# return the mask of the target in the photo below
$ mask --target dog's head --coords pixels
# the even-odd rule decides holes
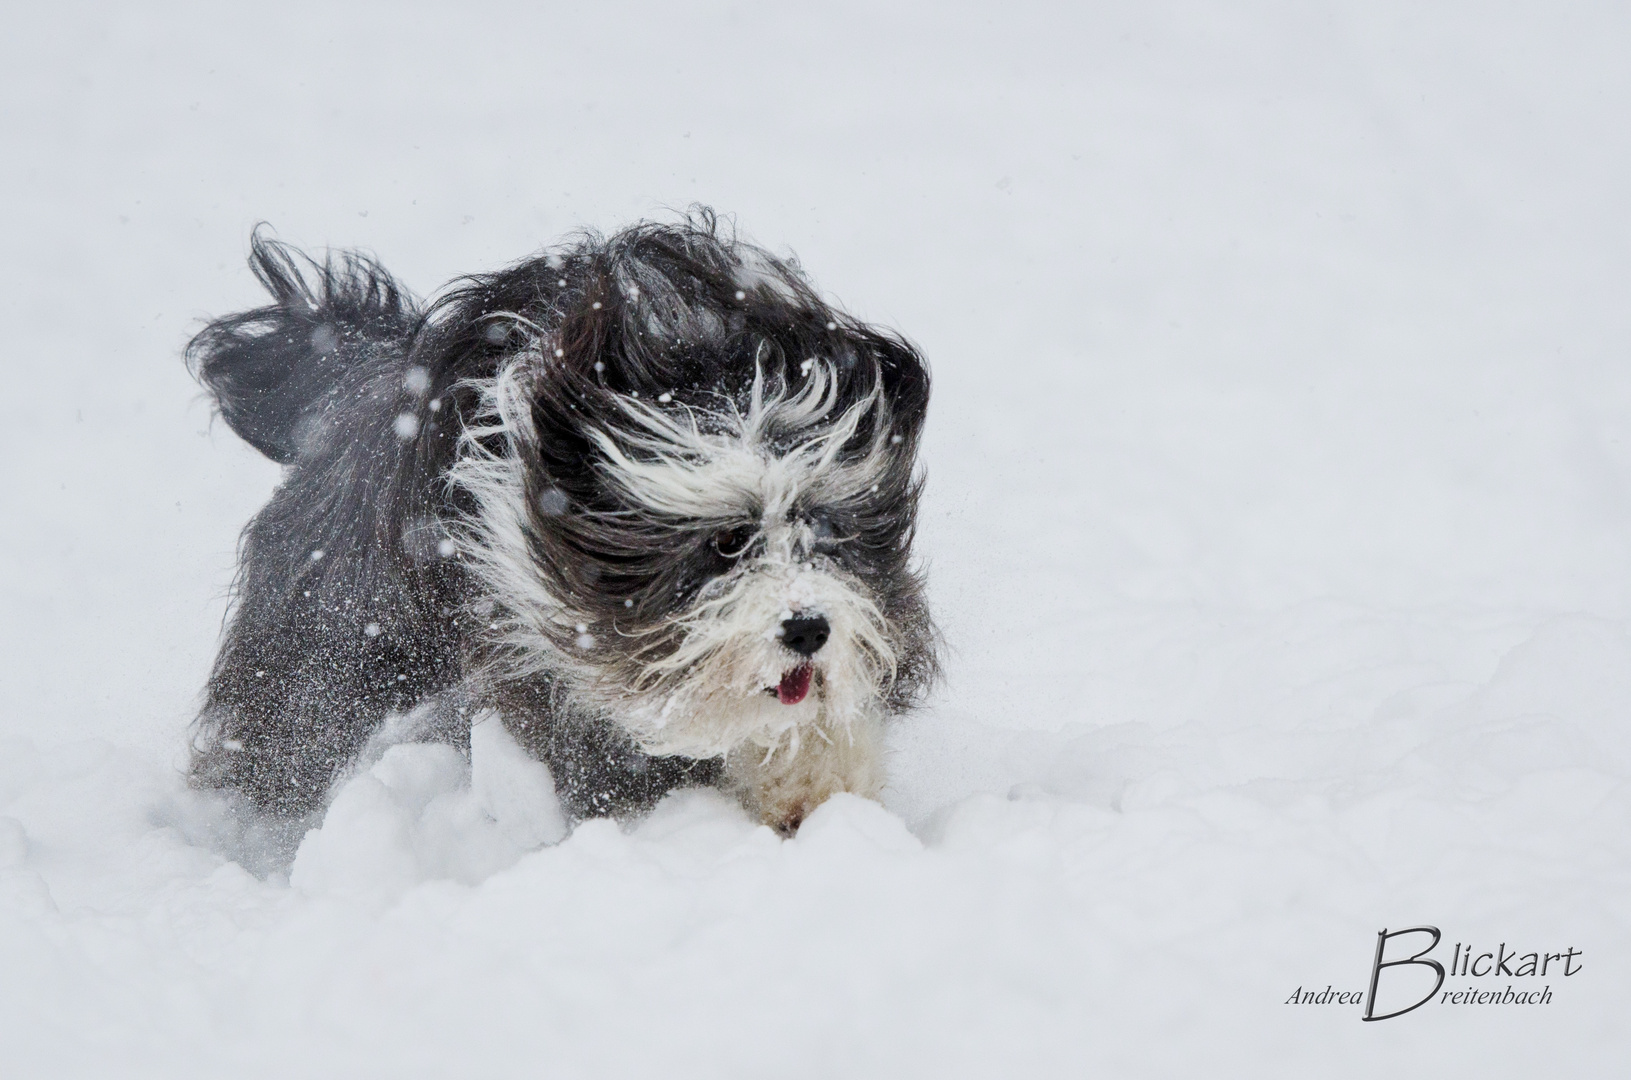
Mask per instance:
[[[484,339],[505,344],[496,376],[482,383],[483,412],[466,426],[456,479],[475,501],[461,545],[486,594],[482,618],[494,677],[551,677],[581,706],[617,720],[649,751],[711,757],[747,742],[771,748],[812,725],[838,729],[863,713],[897,711],[916,699],[935,672],[934,635],[911,552],[921,480],[914,467],[929,391],[928,369],[914,349],[900,338],[860,323],[822,302],[795,264],[721,234],[711,216],[675,226],[642,225],[517,268],[535,276],[532,304],[482,313]]]

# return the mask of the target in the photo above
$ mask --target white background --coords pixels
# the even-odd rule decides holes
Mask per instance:
[[[788,1076],[1205,1075],[1608,1075],[1627,1059],[1631,777],[1631,296],[1631,15],[1622,4],[1395,4],[541,4],[13,5],[0,38],[0,320],[6,392],[0,458],[0,1041],[8,1075]],[[200,320],[261,302],[241,259],[258,220],[296,244],[367,247],[423,295],[457,274],[498,268],[584,226],[607,229],[698,200],[735,215],[746,236],[797,256],[833,298],[915,339],[935,367],[922,550],[950,647],[947,682],[929,709],[897,730],[887,810],[841,800],[783,845],[716,798],[681,796],[639,827],[590,826],[542,851],[499,835],[458,762],[408,747],[357,784],[289,872],[240,869],[254,837],[179,780],[189,722],[224,613],[237,534],[279,475],[212,417],[178,357]],[[1586,954],[1539,1008],[1431,1006],[1377,1025],[1347,1007],[1283,1005],[1297,986],[1363,990],[1377,930],[1426,922],[1456,941]]]

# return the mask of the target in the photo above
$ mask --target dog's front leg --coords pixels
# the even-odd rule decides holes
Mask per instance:
[[[727,783],[761,821],[785,835],[792,835],[810,812],[835,793],[848,792],[872,799],[879,797],[884,781],[882,762],[882,725],[878,718],[869,714],[833,731],[817,726],[801,731],[796,751],[784,745],[771,755],[749,744],[731,754],[727,767]]]

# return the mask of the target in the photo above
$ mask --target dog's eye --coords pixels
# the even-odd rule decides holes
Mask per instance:
[[[750,526],[744,525],[718,531],[712,536],[712,545],[717,553],[724,557],[734,559],[743,555],[754,538],[755,530]]]

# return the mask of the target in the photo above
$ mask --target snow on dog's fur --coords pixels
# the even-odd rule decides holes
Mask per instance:
[[[640,224],[605,240],[593,237],[463,286],[421,312],[371,260],[347,255],[318,266],[257,237],[252,265],[278,302],[210,325],[189,353],[232,427],[290,469],[284,485],[246,531],[238,600],[201,720],[194,775],[200,782],[240,789],[268,809],[298,813],[321,804],[327,786],[390,713],[423,717],[424,734],[463,741],[472,710],[495,707],[518,738],[550,766],[574,814],[638,811],[678,783],[715,783],[733,790],[769,823],[788,830],[832,791],[877,794],[879,723],[914,702],[934,673],[934,636],[910,553],[921,480],[913,470],[928,392],[927,368],[906,342],[846,317],[819,299],[795,264],[724,235],[705,210],[674,226]]]

